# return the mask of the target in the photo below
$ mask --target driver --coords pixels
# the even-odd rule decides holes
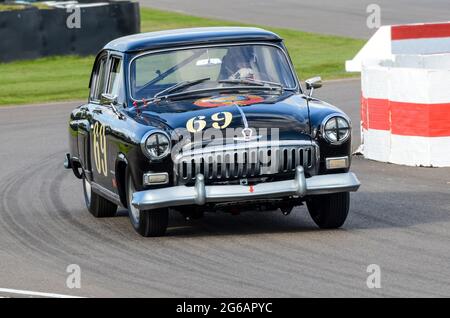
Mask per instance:
[[[234,79],[255,79],[254,64],[256,62],[256,58],[254,54],[253,49],[249,47],[231,47],[223,58],[220,72],[219,76],[219,80]]]

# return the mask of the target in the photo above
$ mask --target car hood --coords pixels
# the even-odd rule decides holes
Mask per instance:
[[[137,111],[133,108],[131,115],[135,120],[146,125],[172,130],[179,129],[186,129],[189,121],[201,119],[206,123],[204,130],[211,128],[220,129],[225,123],[223,112],[227,112],[231,120],[225,128],[249,128],[254,129],[258,132],[266,128],[268,136],[277,131],[281,139],[310,140],[310,124],[308,106],[304,96],[290,92],[285,92],[282,96],[254,95],[233,95],[223,94],[200,98],[184,99],[180,101],[165,101],[157,103],[149,103],[148,105],[139,107]]]

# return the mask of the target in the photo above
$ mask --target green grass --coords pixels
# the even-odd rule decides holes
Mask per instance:
[[[26,7],[25,5],[7,4],[0,4],[0,12],[5,11],[21,10],[25,8]]]
[[[88,95],[88,83],[94,57],[63,56],[65,57],[53,57],[7,63],[0,63],[0,105],[20,104],[81,99],[86,99]],[[364,44],[363,40],[309,33],[286,29],[259,26],[279,34],[285,41],[299,77],[303,79],[320,74],[325,79],[333,79],[353,76],[345,72],[344,66],[345,60],[352,58]],[[171,12],[142,8],[141,13],[141,28],[142,32],[176,28],[210,26],[241,26],[245,24],[197,17]]]
[[[50,57],[33,60],[21,61],[0,64],[0,105],[7,105],[57,101],[81,99],[87,99],[89,79],[93,61],[93,57],[63,56],[65,57]]]
[[[53,8],[43,3],[31,3],[26,5],[18,4],[0,4],[0,12],[4,11],[8,11],[21,10],[28,8],[32,6],[41,9],[53,9]]]

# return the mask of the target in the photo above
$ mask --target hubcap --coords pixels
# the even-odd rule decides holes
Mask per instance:
[[[139,223],[140,213],[138,209],[131,204],[133,195],[135,191],[135,190],[132,179],[130,177],[128,184],[128,193],[129,201],[128,199],[129,204],[129,208],[130,216],[132,217],[133,221],[135,224]]]

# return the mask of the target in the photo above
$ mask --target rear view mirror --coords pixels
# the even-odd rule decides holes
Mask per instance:
[[[203,59],[199,60],[196,62],[196,66],[213,66],[220,65],[222,63],[221,59],[217,58],[211,58],[207,59]]]

